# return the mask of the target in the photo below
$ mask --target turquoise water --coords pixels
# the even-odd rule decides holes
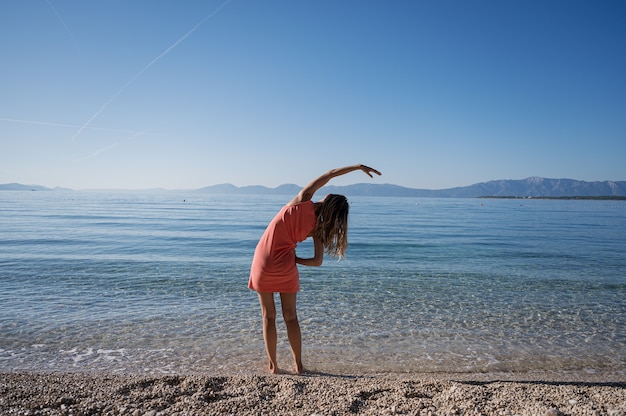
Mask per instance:
[[[305,367],[329,373],[419,372],[573,371],[626,373],[626,203],[619,201],[572,201],[385,198],[352,197],[351,202],[349,248],[345,262],[327,258],[321,268],[301,268],[301,291],[297,299],[303,336]],[[259,371],[266,364],[257,295],[246,288],[253,247],[269,221],[289,196],[219,196],[194,193],[4,192],[0,194],[0,371],[94,371],[151,373]],[[279,321],[279,366],[292,366],[283,323]],[[301,256],[313,249],[307,241],[298,249]]]

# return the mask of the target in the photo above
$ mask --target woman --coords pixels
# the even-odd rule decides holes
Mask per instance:
[[[339,258],[343,258],[347,245],[347,224],[349,206],[346,198],[341,195],[329,195],[319,202],[312,202],[313,195],[333,178],[359,169],[372,178],[372,173],[382,175],[375,169],[360,164],[331,170],[316,179],[306,186],[285,206],[277,214],[267,227],[256,248],[253,259],[248,287],[258,292],[262,312],[264,341],[269,361],[268,368],[271,373],[278,373],[276,354],[277,337],[276,332],[276,310],[274,300],[274,293],[280,293],[282,312],[294,361],[295,372],[299,374],[303,371],[301,356],[301,335],[296,310],[296,295],[299,290],[299,273],[296,265],[313,266],[320,266],[323,261],[324,252]],[[299,258],[295,251],[297,244],[312,236],[314,244],[314,256],[310,258]]]

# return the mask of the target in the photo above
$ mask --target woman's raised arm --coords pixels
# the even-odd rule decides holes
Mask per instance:
[[[349,173],[353,171],[360,170],[367,174],[368,176],[373,177],[372,173],[380,176],[382,174],[375,169],[362,164],[358,164],[356,165],[348,166],[330,170],[311,182],[300,191],[297,196],[292,199],[289,204],[290,205],[310,200],[312,199],[315,192],[325,185],[333,178]]]

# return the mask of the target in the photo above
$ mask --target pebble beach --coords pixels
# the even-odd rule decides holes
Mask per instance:
[[[92,373],[1,373],[0,378],[0,415],[121,415],[144,416],[171,415],[475,415],[536,415],[547,416],[570,415],[626,415],[626,383],[617,376],[562,374],[558,376],[541,374],[408,374],[360,375],[307,374],[298,376],[289,374],[185,375],[151,376]]]

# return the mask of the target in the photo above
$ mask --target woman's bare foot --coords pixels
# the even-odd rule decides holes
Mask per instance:
[[[306,371],[304,369],[304,368],[301,362],[295,362],[294,367],[294,369],[296,374],[301,374]]]
[[[279,372],[279,370],[276,364],[272,362],[271,361],[268,365],[268,371],[272,374],[278,374]]]

